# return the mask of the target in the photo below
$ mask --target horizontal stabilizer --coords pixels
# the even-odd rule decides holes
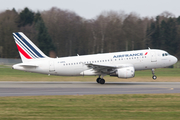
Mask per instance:
[[[12,69],[21,70],[26,71],[26,68],[33,69],[34,69],[39,66],[39,65],[32,63],[18,63],[20,64],[16,64],[12,66]]]
[[[38,65],[37,64],[29,63],[22,63],[18,64],[19,66],[26,67],[38,67]]]
[[[19,66],[30,67],[38,67],[38,65],[34,64],[23,64]]]

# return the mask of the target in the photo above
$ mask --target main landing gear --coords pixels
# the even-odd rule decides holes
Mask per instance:
[[[152,79],[156,80],[157,78],[157,77],[154,72],[156,70],[152,69],[152,75],[153,73]]]
[[[103,76],[102,74],[102,78],[100,78],[100,74],[99,76],[96,80],[97,83],[104,84],[105,83],[105,79],[104,81]]]

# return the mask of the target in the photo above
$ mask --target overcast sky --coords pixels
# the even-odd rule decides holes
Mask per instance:
[[[112,10],[117,11],[123,11],[128,14],[132,12],[134,12],[138,14],[142,17],[149,16],[149,17],[153,17],[158,15],[165,11],[167,11],[173,13],[176,17],[180,16],[180,0],[0,0],[0,11],[4,11],[5,10],[14,8],[17,10],[21,10],[27,7],[35,12],[39,10],[40,11],[48,10],[53,7],[57,7],[61,9],[64,9],[73,11],[82,17],[89,19],[94,18],[102,12],[104,11],[108,11]]]

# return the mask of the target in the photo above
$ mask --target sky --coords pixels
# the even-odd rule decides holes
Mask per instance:
[[[132,12],[134,12],[140,16],[142,17],[146,17],[146,16],[150,17],[154,17],[160,14],[165,11],[167,11],[174,14],[176,17],[180,16],[180,0],[0,0],[0,10],[1,12],[5,10],[10,10],[14,7],[17,11],[23,9],[27,7],[35,12],[40,11],[48,10],[52,8],[52,7],[56,7],[64,10],[68,10],[73,11],[77,14],[87,19],[92,19],[104,11],[112,11],[110,10],[117,11],[123,11],[128,14]]]

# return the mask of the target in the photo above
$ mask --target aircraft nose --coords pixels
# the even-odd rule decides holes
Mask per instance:
[[[175,64],[178,60],[174,55],[172,60],[173,64]]]

